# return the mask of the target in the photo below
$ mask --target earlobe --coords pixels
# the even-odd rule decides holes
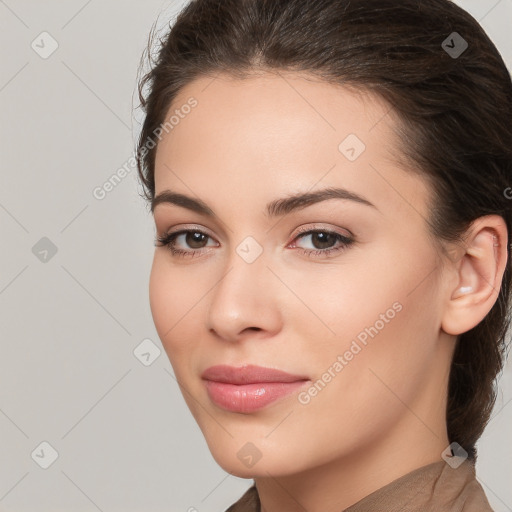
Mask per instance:
[[[491,309],[497,300],[507,260],[507,248],[508,238],[506,226],[502,217],[493,215],[479,218],[475,221],[470,229],[471,236],[467,238],[465,253],[457,263],[457,279],[455,288],[448,290],[449,296],[443,315],[441,327],[447,334],[458,335],[468,331],[480,323]]]

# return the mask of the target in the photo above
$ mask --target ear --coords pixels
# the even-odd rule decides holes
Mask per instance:
[[[453,269],[456,273],[456,277],[447,290],[447,301],[442,318],[441,327],[448,334],[457,335],[468,331],[481,322],[494,305],[498,297],[507,263],[508,232],[504,219],[497,215],[488,215],[475,220],[466,233],[465,249],[461,259],[453,260]],[[453,282],[457,283],[454,288]]]

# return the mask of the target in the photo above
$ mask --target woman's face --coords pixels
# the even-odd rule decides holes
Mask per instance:
[[[150,303],[155,326],[172,365],[185,400],[204,435],[214,458],[225,470],[243,477],[290,474],[353,456],[362,461],[371,454],[420,449],[439,455],[446,444],[444,416],[446,385],[453,345],[441,329],[443,292],[434,248],[427,234],[429,189],[419,177],[398,168],[394,161],[396,148],[387,106],[370,95],[357,95],[344,88],[284,73],[237,80],[222,76],[198,79],[181,90],[165,119],[176,116],[158,144],[155,169],[156,197],[166,191],[191,197],[189,202],[160,201],[154,208],[157,236],[181,232],[173,238],[174,255],[167,246],[156,246],[150,281]],[[292,384],[208,384],[201,376],[207,367],[256,365],[281,370],[305,380]],[[317,197],[325,189],[346,189],[345,197]],[[312,194],[313,200],[288,202],[290,196]],[[190,206],[197,200],[208,208],[200,213]],[[275,391],[285,393],[277,399],[266,401]]]

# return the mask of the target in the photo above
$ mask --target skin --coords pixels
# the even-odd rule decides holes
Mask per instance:
[[[377,97],[295,74],[266,72],[241,80],[223,75],[199,78],[181,89],[168,113],[195,97],[199,105],[159,141],[155,167],[156,195],[167,189],[202,199],[218,216],[211,218],[176,205],[161,203],[153,210],[157,237],[180,228],[199,228],[211,237],[194,246],[181,235],[176,242],[178,249],[200,252],[192,257],[173,256],[168,247],[156,247],[150,279],[150,302],[153,319],[186,402],[203,433],[215,460],[226,472],[256,481],[263,511],[340,511],[407,472],[439,460],[448,444],[445,412],[449,368],[457,335],[479,324],[496,301],[506,262],[507,230],[500,216],[480,217],[469,229],[465,248],[454,247],[449,258],[442,259],[426,228],[430,190],[421,177],[397,165],[392,113]],[[308,376],[314,384],[365,328],[371,326],[398,301],[402,309],[393,316],[308,404],[300,403],[296,392],[256,412],[244,414],[226,411],[210,401],[200,375],[207,367],[218,364],[241,366],[247,362]],[[266,217],[266,203],[295,193],[340,186],[367,198],[376,208],[348,200],[330,199],[277,218]],[[298,227],[332,231],[355,238],[354,243],[330,255],[307,256],[299,251],[339,247],[337,240],[322,246],[311,234],[298,238]],[[350,134],[355,134],[367,147],[355,161],[349,161],[337,147]],[[248,235],[256,239],[264,252],[249,264],[235,250]],[[249,468],[236,454],[248,441],[257,447],[262,457]],[[472,293],[460,294],[459,287],[472,285]]]

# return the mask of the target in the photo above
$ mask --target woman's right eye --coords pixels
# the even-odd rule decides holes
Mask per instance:
[[[194,257],[196,255],[201,253],[201,249],[205,247],[204,242],[211,238],[209,235],[197,229],[193,229],[191,230],[182,230],[175,232],[165,234],[157,239],[160,245],[158,246],[164,246],[168,248],[173,255]],[[183,244],[188,245],[190,250],[183,249]],[[181,244],[182,248],[177,247]]]

